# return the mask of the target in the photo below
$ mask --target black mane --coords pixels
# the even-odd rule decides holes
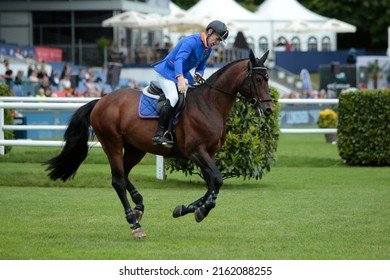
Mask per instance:
[[[245,59],[241,59],[233,61],[227,64],[220,69],[218,70],[214,73],[207,79],[206,78],[207,83],[211,84],[215,82],[218,78],[219,77],[229,68],[234,64],[242,61],[247,60],[247,58]],[[195,85],[196,88],[200,88],[204,86],[205,86],[206,83],[201,83],[203,84]]]

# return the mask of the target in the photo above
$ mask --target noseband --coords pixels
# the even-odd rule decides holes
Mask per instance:
[[[241,84],[240,89],[244,87],[249,83],[249,92],[252,93],[252,87],[256,88],[255,83],[253,79],[253,73],[257,73],[261,75],[265,80],[267,83],[269,79],[269,77],[267,72],[267,68],[263,66],[259,66],[253,67],[252,63],[250,60],[248,63],[248,74]],[[256,107],[262,103],[268,102],[272,102],[272,99],[259,99],[257,98],[257,94],[252,94],[254,95],[251,99],[243,98],[242,99],[248,102],[254,107]],[[249,82],[246,81],[249,80]]]

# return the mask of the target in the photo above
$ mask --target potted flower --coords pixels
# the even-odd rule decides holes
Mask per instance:
[[[331,109],[328,108],[320,112],[319,115],[317,122],[319,128],[337,128],[337,113]],[[337,139],[336,134],[337,133],[332,133],[328,134],[325,134],[326,141],[329,143],[335,143]]]

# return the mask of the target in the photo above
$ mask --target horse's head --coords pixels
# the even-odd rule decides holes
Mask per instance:
[[[241,85],[239,89],[240,94],[247,100],[248,100],[255,109],[258,116],[263,116],[261,115],[269,116],[273,111],[272,104],[272,100],[270,96],[268,84],[268,76],[267,69],[264,64],[268,56],[269,52],[268,50],[260,59],[256,58],[252,50],[251,49],[249,54],[248,69],[248,73]]]

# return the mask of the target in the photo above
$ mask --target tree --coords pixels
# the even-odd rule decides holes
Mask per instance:
[[[242,177],[245,179],[254,179],[258,180],[271,169],[271,164],[275,162],[275,154],[277,147],[280,133],[279,126],[279,117],[281,106],[277,101],[279,98],[279,94],[277,90],[271,87],[270,92],[271,96],[274,101],[274,112],[271,116],[260,118],[256,116],[253,108],[247,104],[241,101],[236,102],[226,124],[227,128],[226,142],[216,154],[216,165],[219,168],[224,179],[235,177]],[[172,174],[173,171],[181,171],[186,175],[191,175],[196,174],[201,176],[200,169],[188,160],[170,158],[167,162],[168,168]]]
[[[299,0],[299,2],[309,9],[326,17],[335,18],[346,21],[356,26],[357,28],[357,32],[353,34],[339,34],[338,37],[339,48],[347,48],[351,47],[360,48],[365,48],[371,50],[385,50],[387,47],[387,29],[390,25],[390,17],[389,0],[378,0],[374,1],[368,0],[329,0],[325,1],[321,0]]]

